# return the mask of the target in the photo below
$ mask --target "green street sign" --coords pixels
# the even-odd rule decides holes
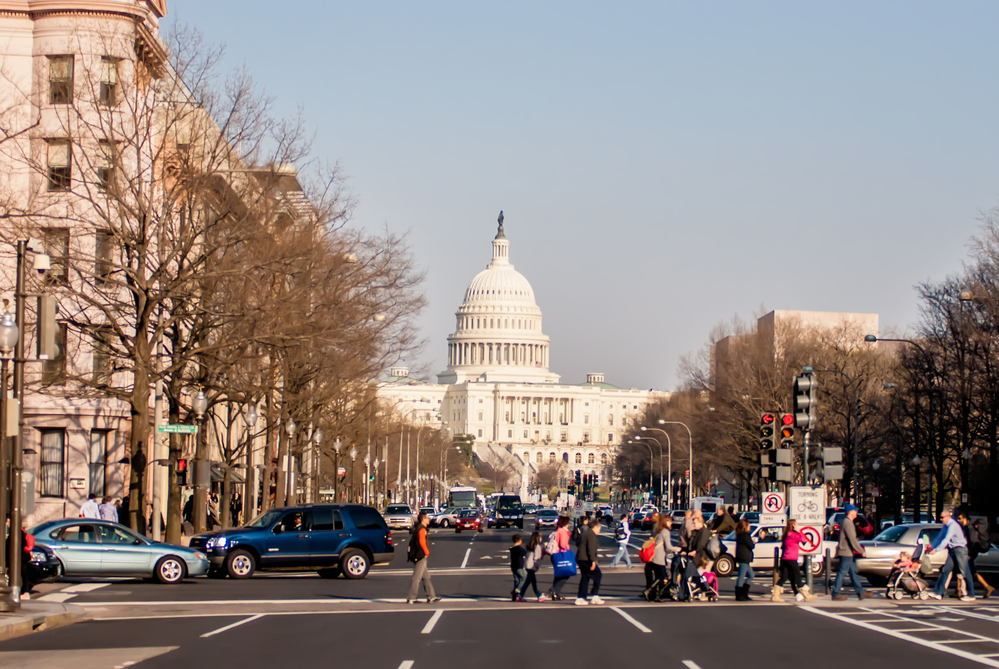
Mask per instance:
[[[198,430],[197,425],[189,424],[162,424],[158,426],[158,431],[164,433],[196,434]]]

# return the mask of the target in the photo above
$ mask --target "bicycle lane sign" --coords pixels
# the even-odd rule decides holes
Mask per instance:
[[[826,499],[824,487],[794,486],[789,489],[788,512],[790,518],[797,520],[799,528],[807,526],[822,528],[826,522]]]

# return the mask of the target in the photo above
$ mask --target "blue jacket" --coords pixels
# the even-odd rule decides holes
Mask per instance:
[[[945,550],[960,547],[967,547],[967,541],[963,529],[959,523],[951,517],[938,534],[931,545],[931,550]]]

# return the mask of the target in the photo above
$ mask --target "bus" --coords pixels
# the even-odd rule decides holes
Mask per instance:
[[[449,491],[449,498],[447,506],[455,508],[478,508],[477,491],[475,487],[463,486],[454,486]]]

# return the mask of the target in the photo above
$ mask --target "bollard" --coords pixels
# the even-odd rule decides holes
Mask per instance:
[[[805,583],[809,591],[813,592],[814,580],[812,570],[811,555],[805,555],[803,561],[803,567],[805,571]]]
[[[825,577],[824,582],[826,596],[827,595],[831,594],[831,569],[832,565],[831,556],[831,549],[825,549],[825,567],[824,571]]]
[[[779,563],[780,551],[779,547],[774,547],[774,563],[772,583],[773,587],[776,587],[778,582],[779,576]]]

